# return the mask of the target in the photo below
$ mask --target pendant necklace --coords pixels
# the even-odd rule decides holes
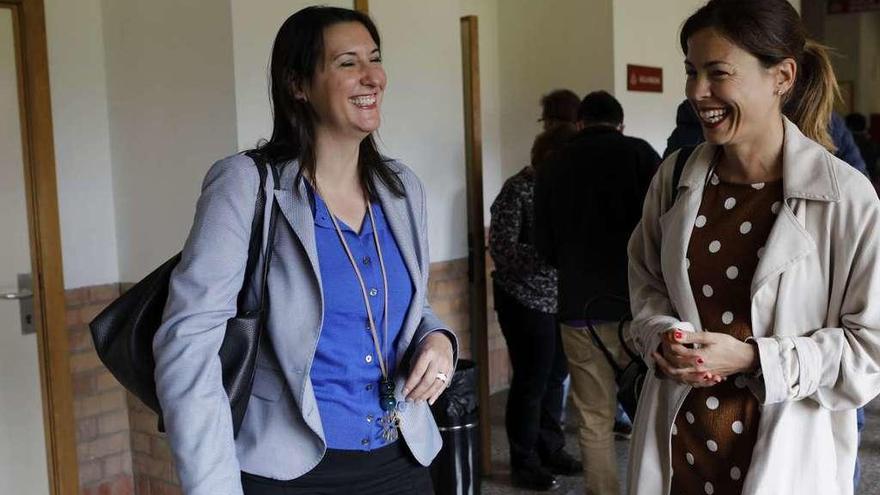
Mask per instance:
[[[384,413],[382,418],[378,422],[382,429],[382,437],[388,442],[392,442],[398,438],[400,419],[396,406],[397,402],[394,396],[395,385],[389,373],[386,361],[388,342],[388,288],[387,275],[377,230],[375,219],[370,202],[367,200],[366,205],[373,232],[373,238],[380,265],[383,281],[383,341],[384,345],[380,345],[377,329],[365,283],[357,264],[334,214],[330,211],[330,216],[343,247],[353,267],[361,289],[368,317],[370,331],[382,377],[379,383],[379,404]]]

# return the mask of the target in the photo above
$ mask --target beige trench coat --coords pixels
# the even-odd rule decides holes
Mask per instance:
[[[763,377],[749,380],[748,386],[761,402],[761,418],[751,466],[744,482],[744,495],[852,494],[854,466],[857,450],[856,410],[880,393],[880,220],[880,202],[867,178],[803,135],[787,118],[784,123],[783,173],[784,205],[771,231],[751,285],[751,316]],[[629,278],[635,343],[651,369],[650,351],[659,345],[659,333],[673,327],[701,332],[700,319],[687,274],[686,251],[716,147],[705,143],[694,151],[680,178],[677,201],[669,209],[675,154],[663,163],[646,197],[643,218],[631,237]],[[690,388],[655,376],[650,370],[641,397],[631,446],[628,485],[630,495],[654,495],[670,493],[670,444],[671,426]]]

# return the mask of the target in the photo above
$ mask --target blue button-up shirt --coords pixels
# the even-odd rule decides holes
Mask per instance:
[[[310,374],[328,449],[370,450],[386,446],[379,421],[383,414],[379,401],[379,385],[381,373],[359,282],[337,234],[325,203],[317,193],[310,189],[315,223],[316,244],[323,290],[324,304],[323,326]],[[359,234],[337,218],[341,230],[363,277],[389,373],[394,376],[396,360],[396,343],[414,292],[413,284],[393,235],[389,228],[380,204],[372,203],[376,226],[366,215]],[[373,237],[374,227],[378,234],[387,273],[389,297],[388,343],[385,347],[383,327],[383,285],[381,268]]]

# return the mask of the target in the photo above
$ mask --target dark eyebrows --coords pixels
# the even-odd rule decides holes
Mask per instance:
[[[357,57],[357,52],[353,51],[347,51],[338,54],[333,57],[334,61],[343,56],[349,55],[352,56]],[[372,55],[380,52],[380,49],[378,47],[373,49],[370,53],[370,55]]]
[[[727,62],[719,60],[713,60],[707,62],[703,64],[703,68],[710,68],[714,66],[720,65],[724,65],[728,66],[732,64]],[[687,68],[695,68],[694,64],[688,60],[685,60],[684,63]]]

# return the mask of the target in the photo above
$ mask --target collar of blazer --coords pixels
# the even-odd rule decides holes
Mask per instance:
[[[839,184],[834,170],[833,156],[820,145],[806,137],[795,124],[783,116],[784,130],[783,159],[783,186],[785,199],[798,198],[836,203],[840,199]],[[712,159],[715,155],[718,146],[704,144],[698,148],[688,166],[683,170],[679,185],[683,187],[695,187],[705,180]]]
[[[300,168],[298,161],[291,161],[285,165],[281,176],[282,188],[274,191],[281,212],[288,223],[302,244],[310,262],[313,272],[322,291],[315,236],[314,219],[309,201],[307,188],[299,173]],[[402,257],[417,291],[419,290],[420,271],[417,257],[415,236],[419,229],[413,225],[417,222],[410,197],[417,192],[406,187],[407,197],[396,197],[381,181],[377,181],[376,188],[384,214],[400,250]],[[399,174],[403,174],[404,170],[396,162],[390,161],[390,165]],[[293,185],[294,189],[287,189],[288,185]]]

